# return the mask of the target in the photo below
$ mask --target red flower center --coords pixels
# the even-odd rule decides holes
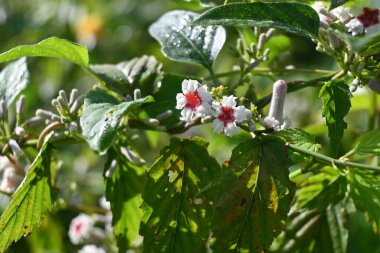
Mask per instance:
[[[234,122],[235,121],[234,110],[234,109],[230,107],[222,106],[221,111],[217,118],[224,123],[225,128],[226,127],[228,123]]]
[[[74,229],[75,233],[79,234],[79,232],[80,234],[83,227],[83,224],[81,223],[77,223],[76,225],[75,223]]]
[[[366,28],[379,23],[379,9],[375,9],[365,8],[363,9],[363,13],[357,17],[363,25],[365,29]]]
[[[190,92],[186,94],[185,95],[187,102],[185,106],[185,108],[188,108],[194,111],[196,111],[196,108],[202,104],[202,99],[199,95],[197,91],[193,91],[195,92]]]

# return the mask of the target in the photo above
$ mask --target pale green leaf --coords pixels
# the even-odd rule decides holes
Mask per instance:
[[[29,234],[38,226],[49,211],[51,211],[54,202],[57,196],[57,192],[54,186],[52,175],[53,173],[53,167],[51,163],[50,152],[46,140],[45,143],[30,167],[23,181],[12,197],[12,201],[0,218],[0,252],[4,252],[12,243],[18,240],[22,237]]]
[[[120,253],[125,253],[137,237],[139,233],[140,222],[142,217],[142,212],[139,207],[141,203],[141,193],[143,189],[145,181],[144,171],[144,167],[137,166],[128,160],[120,150],[111,149],[108,153],[108,159],[105,166],[105,178],[106,198],[111,203],[112,217],[112,224],[114,229],[114,233]],[[114,171],[108,176],[107,172],[114,160],[116,163],[116,167],[111,169]]]
[[[356,144],[354,148],[354,149],[357,154],[366,155],[370,154],[375,155],[380,155],[380,130],[374,130],[365,133],[361,135]]]
[[[220,190],[219,197],[214,205],[216,209],[213,221],[213,229],[216,240],[212,246],[215,252],[267,252],[274,238],[279,235],[283,228],[294,194],[294,185],[289,179],[289,171],[290,161],[287,155],[287,151],[283,142],[273,138],[263,137],[256,137],[255,139],[247,141],[238,145],[233,151],[228,167],[224,167],[224,176],[222,181],[219,186]]]
[[[172,11],[165,14],[157,21],[149,27],[149,33],[161,44],[163,53],[168,57],[176,61],[194,63],[200,64],[210,69],[217,56],[224,44],[226,37],[226,33],[223,27],[219,26],[210,26],[206,27],[198,26],[192,26],[191,23],[200,14],[188,11]]]
[[[340,80],[333,80],[326,83],[322,88],[319,95],[322,99],[324,104],[323,106],[322,113],[326,120],[326,124],[328,128],[328,134],[330,141],[331,152],[335,158],[338,153],[338,148],[341,140],[343,136],[344,131],[347,127],[347,124],[344,120],[344,118],[348,113],[351,106],[350,98],[351,96],[348,85],[344,81]]]
[[[302,148],[308,150],[315,152],[316,152],[321,149],[321,145],[317,143],[316,144],[315,138],[314,136],[300,129],[294,128],[290,128],[282,131],[277,132],[272,135],[277,136],[281,138],[285,141],[289,143],[293,144]]]
[[[103,90],[95,90],[88,93],[85,99],[83,109],[83,114],[80,120],[80,124],[82,128],[82,133],[85,138],[92,149],[103,151],[107,149],[111,145],[114,138],[121,119],[125,115],[131,110],[139,106],[144,103],[153,102],[153,98],[150,96],[136,100],[127,102],[120,102],[114,97]]]
[[[0,98],[6,101],[7,108],[9,107],[14,100],[21,91],[26,88],[29,81],[29,73],[27,68],[26,59],[24,57],[6,66],[0,73]]]
[[[271,3],[255,2],[253,3],[234,3],[216,7],[207,11],[197,18],[194,24],[199,25],[219,25],[242,26],[246,26],[272,28],[277,28],[303,36],[308,37],[317,37],[318,33],[320,20],[318,15],[309,5],[298,3]]]
[[[55,37],[51,37],[33,45],[24,45],[18,46],[4,53],[0,54],[0,63],[8,61],[22,57],[32,57],[36,56],[41,57],[50,57],[64,59],[70,61],[79,65],[83,67],[87,67],[89,62],[88,51],[86,47],[66,40]]]
[[[214,158],[209,156],[206,148],[208,144],[200,138],[188,139],[184,139],[172,138],[170,145],[162,150],[161,155],[156,161],[148,173],[148,180],[143,195],[143,202],[142,207],[144,214],[141,226],[141,233],[144,237],[144,251],[149,252],[181,252],[186,253],[205,252],[206,242],[209,235],[209,225],[211,220],[215,190],[208,190],[206,193],[198,195],[201,189],[202,189],[213,180],[220,177],[220,167]]]

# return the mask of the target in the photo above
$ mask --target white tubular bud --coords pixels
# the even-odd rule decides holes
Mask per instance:
[[[25,133],[25,132],[24,128],[23,128],[19,126],[18,126],[16,127],[15,127],[14,131],[15,135],[20,136],[24,135]]]
[[[58,96],[57,99],[58,104],[59,102],[59,107],[63,109],[63,111],[69,111],[70,108],[69,107],[67,99],[62,98],[64,97]],[[58,111],[58,108],[57,109]]]
[[[72,105],[78,96],[78,91],[77,89],[73,89],[70,94],[69,103],[70,107]]]
[[[321,20],[320,23],[320,27],[323,27],[321,28],[327,29],[329,26],[329,24]]]
[[[120,149],[122,154],[131,162],[134,164],[139,165],[144,164],[145,162],[145,160],[139,157],[136,153],[131,150],[130,150],[127,148],[123,147]]]
[[[168,110],[162,113],[157,116],[156,117],[157,120],[161,121],[166,119],[172,116],[173,114],[172,110]]]
[[[144,123],[151,126],[158,126],[160,123],[160,121],[154,118],[148,118],[144,120]]]
[[[23,95],[22,94],[16,104],[16,114],[20,114],[19,115],[24,113],[25,105],[25,96]]]
[[[326,9],[325,8],[321,8],[319,12],[324,15],[334,20],[338,19],[334,14],[330,12]]]
[[[69,125],[69,131],[72,132],[77,132],[78,130],[78,124],[75,122],[70,122]]]
[[[7,110],[6,104],[5,100],[1,99],[0,102],[0,117],[1,119],[5,119],[6,118]]]
[[[371,78],[368,83],[368,87],[373,91],[379,94],[380,94],[380,84],[379,80],[375,79],[376,78]]]
[[[12,139],[10,140],[9,141],[9,146],[10,146],[12,150],[14,155],[17,157],[18,157],[23,154],[23,153],[20,147],[16,141]]]
[[[113,160],[110,165],[108,169],[105,173],[105,175],[107,178],[112,177],[112,176],[114,173],[117,165],[117,161],[115,160]]]
[[[260,35],[261,31],[260,27],[254,27],[254,35],[258,37]]]
[[[133,101],[133,99],[130,95],[126,95],[125,98],[126,101],[129,102]]]
[[[277,120],[281,125],[283,121],[283,111],[286,93],[287,93],[287,85],[285,81],[283,80],[279,80],[274,83],[272,96],[270,108],[268,116],[273,118]]]
[[[27,120],[25,124],[28,126],[33,126],[38,124],[42,122],[43,122],[44,119],[42,117],[38,116],[35,116]]]
[[[18,144],[15,140],[11,139],[8,143],[14,155],[17,159],[20,166],[21,167],[26,171],[28,170],[30,166],[30,162]]]
[[[134,100],[137,100],[141,98],[141,90],[139,89],[135,89],[134,92]]]
[[[64,90],[60,90],[59,92],[59,96],[62,97],[63,101],[64,104],[68,105],[69,103],[66,93]]]
[[[343,45],[342,44],[340,40],[335,34],[329,33],[328,36],[327,36],[331,47],[335,49],[339,48]]]
[[[253,54],[256,54],[257,50],[257,48],[256,44],[252,43],[250,46],[250,49]]]
[[[201,123],[203,124],[207,123],[212,122],[213,119],[212,116],[208,116],[201,118]]]
[[[263,54],[263,56],[268,58],[270,53],[270,49],[268,48],[266,49],[265,50]]]
[[[84,101],[85,97],[86,96],[82,95],[80,96],[75,100],[70,109],[70,113],[72,114],[78,112],[78,111],[82,105]]]
[[[275,29],[273,28],[271,28],[267,30],[266,35],[266,37],[269,39],[272,35],[273,37],[273,35],[275,31]]]
[[[42,109],[37,109],[36,112],[36,116],[38,116],[42,118],[49,119],[50,119],[55,116],[59,116],[49,111]]]
[[[354,79],[351,85],[350,91],[353,92],[355,92],[357,89],[360,83],[360,81],[358,79]]]
[[[264,47],[266,40],[267,39],[266,34],[263,33],[262,35],[261,33],[258,41],[258,45],[257,46],[258,50],[262,50]]]

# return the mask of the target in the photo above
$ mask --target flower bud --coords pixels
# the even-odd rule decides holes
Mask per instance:
[[[281,125],[283,121],[283,111],[286,93],[287,93],[287,85],[285,81],[283,80],[279,80],[274,83],[273,87],[273,91],[272,95],[271,104],[268,116],[273,118],[277,120]]]
[[[135,89],[134,92],[134,100],[137,100],[141,98],[141,90],[139,89]]]
[[[263,50],[266,40],[267,39],[266,34],[260,34],[260,35],[257,48],[259,49],[257,50]]]
[[[25,105],[25,96],[23,95],[22,94],[16,104],[16,114],[18,114],[19,115],[24,113]]]
[[[73,89],[70,94],[69,103],[70,107],[72,105],[78,96],[78,91],[77,89]]]

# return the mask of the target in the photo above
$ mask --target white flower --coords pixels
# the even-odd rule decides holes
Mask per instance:
[[[85,214],[81,214],[72,220],[70,226],[68,235],[72,243],[76,245],[83,242],[89,238],[93,229],[94,225],[94,220],[92,217]]]
[[[180,119],[185,121],[189,123],[193,122],[195,117],[201,117],[209,115],[211,113],[211,109],[210,104],[212,100],[211,94],[207,92],[207,89],[203,86],[201,86],[199,82],[195,80],[184,80],[182,83],[182,93],[178,93],[176,97],[177,102],[176,109],[182,109],[181,113],[181,117]]]
[[[272,117],[268,116],[261,121],[261,123],[262,125],[268,128],[273,128],[274,131],[277,132],[285,129],[290,127],[290,120],[287,118],[285,118],[283,123],[281,124],[279,121]]]
[[[350,10],[349,9],[345,7],[340,6],[334,9],[329,13],[331,13],[337,17],[338,19],[344,23],[347,23],[353,16],[350,12]]]
[[[218,102],[213,102],[212,106],[215,111],[213,113],[216,119],[213,121],[212,126],[217,133],[221,133],[223,131],[227,136],[231,136],[240,133],[240,128],[236,124],[236,122],[242,122],[248,120],[249,116],[251,115],[250,111],[243,106],[236,107],[236,97],[232,96],[228,97],[224,96],[221,104]]]
[[[347,30],[353,35],[351,36],[356,36],[364,32],[364,28],[362,23],[356,18],[355,18],[351,20],[344,26],[348,29]]]
[[[98,247],[94,245],[85,245],[82,249],[77,252],[80,253],[106,253],[106,251],[102,248]]]
[[[24,177],[23,175],[19,174],[17,169],[12,165],[8,166],[10,167],[5,168],[3,174],[2,179],[0,185],[0,190],[8,193],[12,193],[18,188],[22,181]]]

